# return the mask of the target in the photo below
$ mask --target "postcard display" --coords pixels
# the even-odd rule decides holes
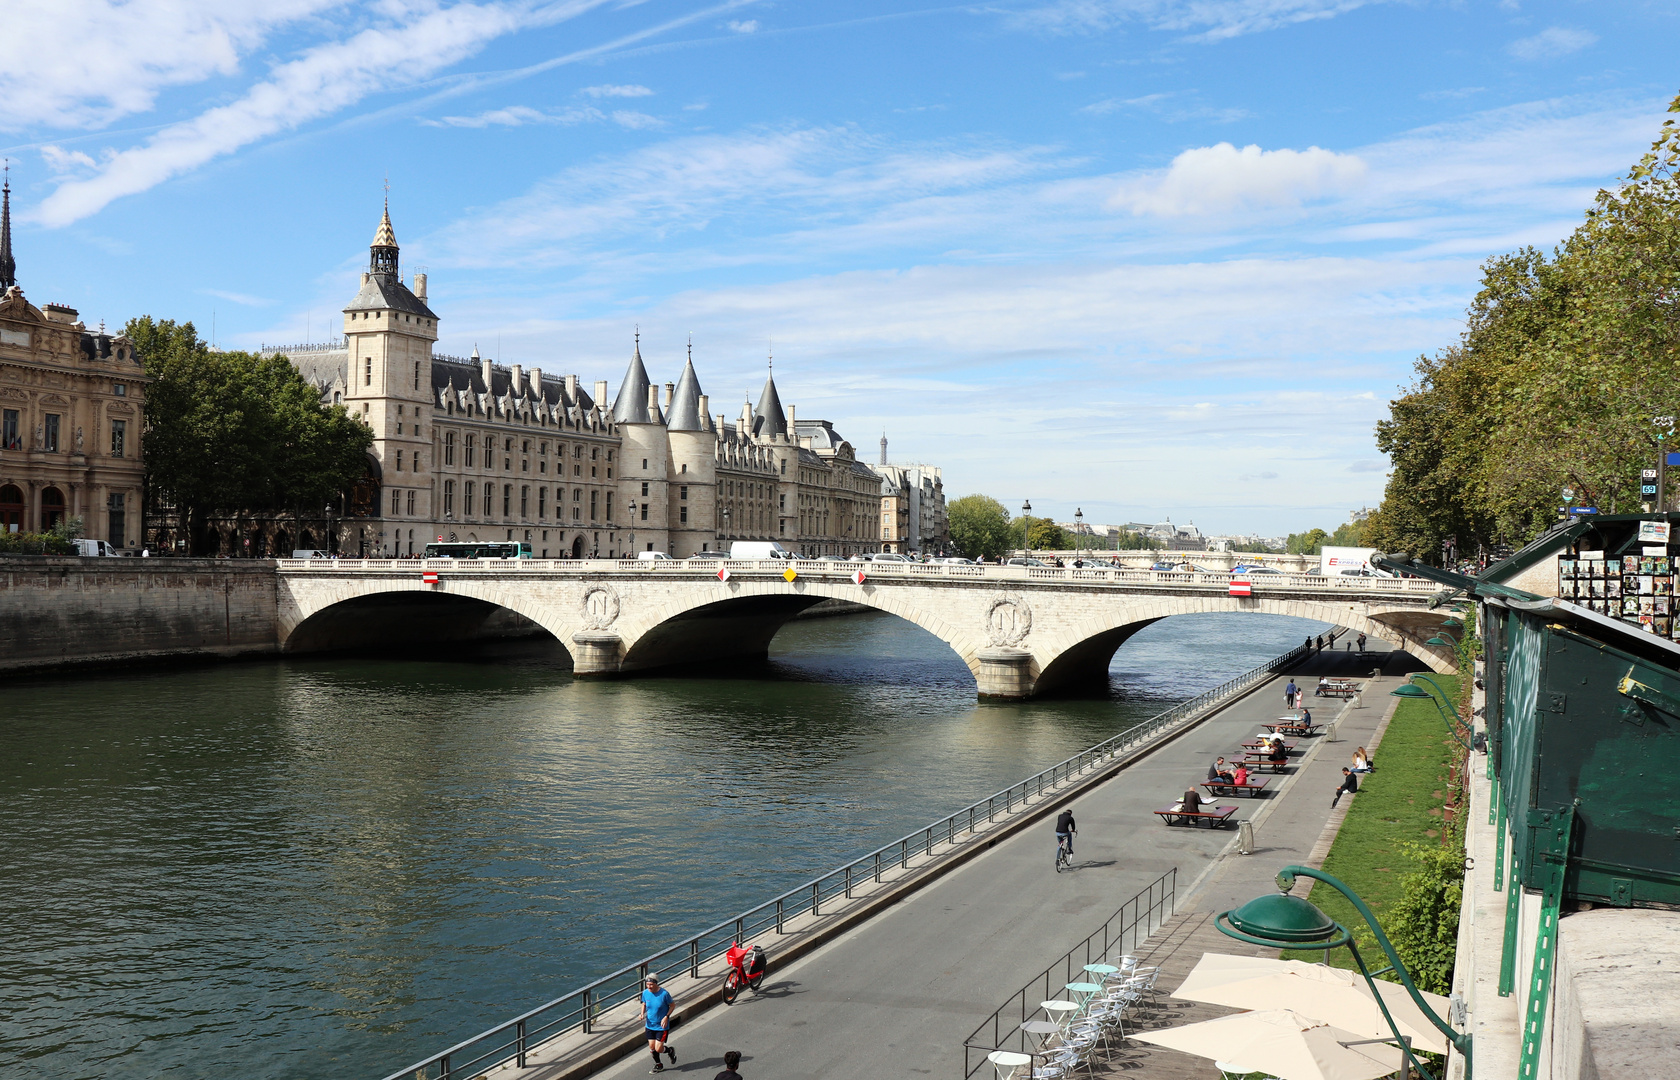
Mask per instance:
[[[1559,597],[1587,608],[1638,626],[1645,631],[1665,637],[1680,638],[1680,622],[1675,619],[1675,566],[1680,560],[1667,555],[1651,556],[1624,555],[1618,558],[1603,558],[1603,552],[1582,552],[1580,558],[1560,558],[1559,563]]]

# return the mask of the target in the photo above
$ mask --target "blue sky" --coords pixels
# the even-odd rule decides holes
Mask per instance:
[[[1484,258],[1523,244],[1553,244],[1650,143],[1680,80],[1662,52],[1680,27],[1674,3],[1298,0],[1037,0],[984,4],[378,0],[10,0],[0,51],[0,152],[11,159],[19,279],[34,301],[60,300],[114,326],[139,313],[192,320],[227,348],[321,339],[336,331],[376,224],[386,176],[405,270],[427,267],[445,353],[486,355],[618,385],[637,325],[652,375],[674,381],[688,334],[713,410],[736,414],[773,348],[783,400],[835,424],[871,461],[884,428],[896,460],[942,464],[951,497],[977,490],[1063,518],[1194,521],[1206,530],[1275,533],[1336,524],[1381,496],[1387,466],[1371,435],[1416,356],[1452,342]]]

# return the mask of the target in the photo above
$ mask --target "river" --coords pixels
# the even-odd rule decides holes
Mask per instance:
[[[376,1078],[876,847],[1291,648],[1326,626],[1286,617],[1212,614],[1171,618],[1139,632],[1115,656],[1108,699],[976,705],[969,672],[938,639],[890,615],[861,615],[792,623],[777,636],[764,668],[722,675],[575,683],[554,643],[518,642],[451,658],[320,658],[11,682],[0,706],[3,902],[0,913],[0,1066],[7,1075],[76,1080],[170,1077]]]

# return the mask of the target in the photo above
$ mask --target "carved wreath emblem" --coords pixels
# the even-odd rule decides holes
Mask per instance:
[[[620,613],[621,603],[616,591],[609,586],[600,585],[589,588],[584,594],[582,602],[584,620],[588,628],[597,630],[606,628],[614,622]]]
[[[1005,595],[994,599],[987,610],[986,620],[990,641],[995,646],[1017,646],[1030,634],[1032,622],[1032,609],[1024,599],[1016,595]]]

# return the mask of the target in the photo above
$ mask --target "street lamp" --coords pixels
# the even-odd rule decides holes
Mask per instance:
[[[630,558],[636,558],[635,524],[637,508],[637,504],[633,498],[628,503],[628,509],[630,525]]]
[[[1023,521],[1023,566],[1028,560],[1030,521],[1031,508],[1030,500],[1024,500],[1022,507]]]
[[[1460,730],[1473,734],[1471,727],[1465,723],[1451,704],[1443,687],[1431,676],[1421,673],[1414,673],[1412,678],[1425,680],[1438,692],[1439,698],[1410,681],[1390,691],[1390,696],[1412,699],[1428,699],[1434,701],[1441,716],[1456,740],[1468,750],[1471,744],[1460,734]]]
[[[1076,562],[1081,561],[1079,553],[1082,551],[1083,521],[1082,509],[1076,508],[1075,518],[1076,524],[1075,538],[1076,544]]]
[[[1428,1007],[1370,909],[1352,889],[1331,874],[1292,864],[1281,869],[1275,878],[1280,894],[1257,897],[1239,908],[1216,915],[1216,927],[1230,938],[1270,948],[1328,950],[1345,945],[1349,949],[1374,998],[1410,1065],[1430,1080],[1435,1078],[1415,1059],[1409,1038],[1402,1037],[1349,930],[1336,922],[1308,900],[1289,895],[1298,876],[1324,882],[1346,897],[1365,921],[1414,1003],[1465,1059],[1465,1079],[1471,1078],[1472,1035],[1458,1031]]]

